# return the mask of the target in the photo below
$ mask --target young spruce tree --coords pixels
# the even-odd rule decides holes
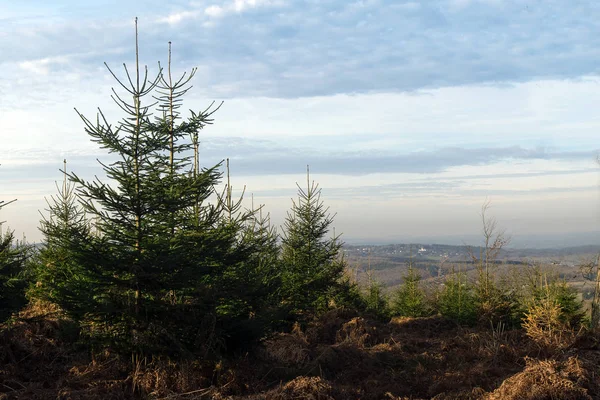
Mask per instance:
[[[421,285],[421,277],[417,271],[416,271],[411,262],[409,264],[407,273],[403,277],[403,282],[394,294],[392,308],[392,313],[397,316],[418,317],[422,317],[428,315],[430,311],[427,304],[424,291]]]
[[[28,247],[21,243],[15,241],[14,236],[14,232],[9,230],[2,231],[2,222],[0,222],[0,324],[11,316],[13,312],[17,311],[26,303],[24,291],[26,286],[26,282],[23,276],[25,264],[28,257]],[[0,210],[5,206],[13,202],[0,201]]]
[[[86,292],[92,282],[92,278],[82,266],[76,262],[70,251],[70,246],[77,245],[72,242],[78,238],[87,238],[91,233],[91,226],[78,202],[75,192],[75,186],[68,180],[67,169],[67,160],[63,162],[63,180],[61,184],[56,183],[57,193],[46,200],[47,204],[47,216],[42,214],[39,228],[43,236],[42,246],[36,256],[33,265],[36,283],[31,289],[31,294],[37,298],[58,304],[78,301],[81,295]]]
[[[298,200],[294,201],[285,221],[282,239],[282,290],[284,303],[292,314],[301,316],[325,310],[331,301],[347,295],[350,284],[344,278],[345,264],[340,254],[342,243],[337,236],[329,236],[334,217],[328,211],[321,199],[321,191],[316,183],[310,181],[310,175],[307,167],[307,185],[306,190],[298,185]]]
[[[214,350],[232,336],[244,336],[232,331],[246,327],[239,321],[252,319],[257,311],[243,296],[243,283],[247,283],[250,256],[256,249],[258,240],[249,244],[242,240],[242,228],[253,214],[229,208],[224,201],[208,202],[221,178],[220,165],[200,170],[198,158],[198,132],[212,121],[213,105],[204,111],[194,112],[184,121],[178,112],[183,96],[189,89],[189,81],[194,73],[173,81],[170,68],[150,79],[147,68],[141,74],[138,58],[136,22],[136,68],[132,75],[125,65],[126,80],[121,80],[109,69],[127,96],[119,95],[114,89],[112,98],[126,116],[114,125],[110,124],[101,110],[94,121],[80,115],[92,140],[113,155],[114,161],[101,164],[109,181],[87,180],[72,172],[68,174],[84,214],[94,222],[94,230],[86,223],[72,223],[61,242],[61,227],[53,225],[44,226],[49,249],[55,241],[65,258],[48,275],[42,285],[47,285],[54,301],[83,324],[85,332],[102,346],[108,346],[120,352],[142,355],[166,354],[181,357],[191,357]],[[73,279],[58,278],[62,274],[69,273],[67,268],[74,268]],[[58,258],[52,255],[47,265]]]

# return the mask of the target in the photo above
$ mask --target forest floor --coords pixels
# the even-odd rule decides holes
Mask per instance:
[[[141,361],[124,360],[108,354],[91,357],[87,348],[77,344],[77,327],[59,313],[28,307],[9,325],[0,326],[0,399],[230,399],[234,400],[289,399],[323,400],[336,399],[515,399],[532,400],[555,399],[600,399],[600,340],[592,334],[581,335],[569,346],[560,350],[543,348],[528,338],[522,330],[504,330],[500,328],[465,328],[443,318],[397,318],[384,323],[344,310],[331,311],[302,329],[297,326],[289,333],[278,334],[246,354],[220,360],[174,363],[165,360]]]

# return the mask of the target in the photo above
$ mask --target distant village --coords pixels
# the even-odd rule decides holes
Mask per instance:
[[[382,245],[378,246],[368,245],[349,245],[344,247],[344,250],[347,255],[362,256],[394,257],[395,256],[403,258],[419,257],[436,258],[456,258],[468,255],[468,246],[458,246],[431,244],[427,245],[421,244],[396,244],[394,245]]]
[[[370,257],[374,259],[384,259],[397,262],[406,262],[412,259],[416,261],[440,261],[447,260],[451,262],[468,262],[472,261],[470,254],[479,257],[485,252],[483,247],[471,247],[467,245],[457,246],[451,245],[411,243],[413,244],[373,245],[344,245],[344,253],[351,258],[366,259]],[[512,264],[542,261],[550,265],[566,267],[573,267],[577,265],[582,257],[593,253],[586,245],[579,248],[555,249],[551,250],[543,249],[504,249],[499,253],[497,261]]]

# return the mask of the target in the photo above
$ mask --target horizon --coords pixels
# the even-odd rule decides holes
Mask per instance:
[[[0,221],[33,242],[42,239],[37,227],[47,198],[55,194],[64,157],[69,169],[89,179],[102,174],[97,161],[111,158],[91,143],[73,106],[90,118],[99,106],[114,123],[122,116],[110,98],[111,87],[119,88],[103,65],[104,60],[122,77],[121,63],[132,65],[134,54],[133,15],[139,14],[141,63],[156,73],[157,60],[165,65],[168,41],[173,42],[173,67],[175,76],[198,66],[194,87],[184,99],[183,109],[202,110],[214,100],[225,104],[214,116],[216,121],[202,132],[200,156],[207,167],[229,157],[235,194],[246,186],[246,205],[253,193],[255,203],[263,204],[279,228],[296,194],[296,182],[305,182],[305,165],[310,165],[312,178],[321,185],[324,202],[336,216],[334,225],[345,241],[399,242],[416,238],[476,241],[480,236],[481,204],[491,200],[490,214],[521,248],[531,244],[591,244],[600,243],[598,135],[600,118],[594,107],[600,100],[600,70],[597,66],[600,21],[593,18],[600,5],[591,1],[548,1],[543,7],[516,0],[436,0],[426,4],[372,0],[291,3],[283,0],[177,1],[167,5],[151,0],[140,14],[134,1],[102,0],[91,6],[65,1],[1,4],[0,35],[5,80],[0,80],[0,131],[4,151],[0,159],[0,200],[19,200],[0,211]]]

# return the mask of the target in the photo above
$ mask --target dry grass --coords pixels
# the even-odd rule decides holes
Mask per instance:
[[[174,363],[164,359],[142,360],[133,364],[108,355],[92,359],[73,343],[73,337],[64,334],[73,325],[56,310],[37,305],[24,311],[20,320],[3,330],[0,345],[0,399],[218,399],[241,400],[277,399],[360,399],[364,400],[385,399],[487,400],[504,399],[599,399],[600,345],[597,336],[578,337],[570,348],[555,352],[555,359],[538,360],[530,357],[540,354],[539,345],[520,330],[506,330],[502,328],[461,328],[444,318],[396,318],[388,323],[381,323],[345,310],[331,311],[302,329],[297,324],[291,332],[276,335],[248,354],[221,361]]]
[[[594,399],[586,386],[590,387],[590,379],[598,380],[598,376],[590,375],[590,371],[583,367],[577,357],[570,357],[565,361],[528,359],[524,370],[504,381],[501,386],[488,396],[485,400],[543,400],[547,399],[566,400],[590,400]],[[600,389],[598,382],[594,382],[594,389]],[[595,392],[596,397],[599,392]]]
[[[298,377],[272,392],[268,397],[269,399],[278,400],[294,399],[305,400],[331,400],[335,399],[331,395],[333,390],[331,385],[329,383],[318,377]]]
[[[356,317],[342,325],[340,329],[336,333],[336,343],[342,343],[351,344],[359,348],[364,348],[377,342],[377,327],[370,325],[361,317]]]
[[[282,365],[289,367],[304,367],[308,362],[310,357],[309,350],[309,345],[305,334],[301,330],[297,323],[290,334],[281,333],[274,337],[268,340],[264,344],[264,349],[266,357],[276,363]]]

